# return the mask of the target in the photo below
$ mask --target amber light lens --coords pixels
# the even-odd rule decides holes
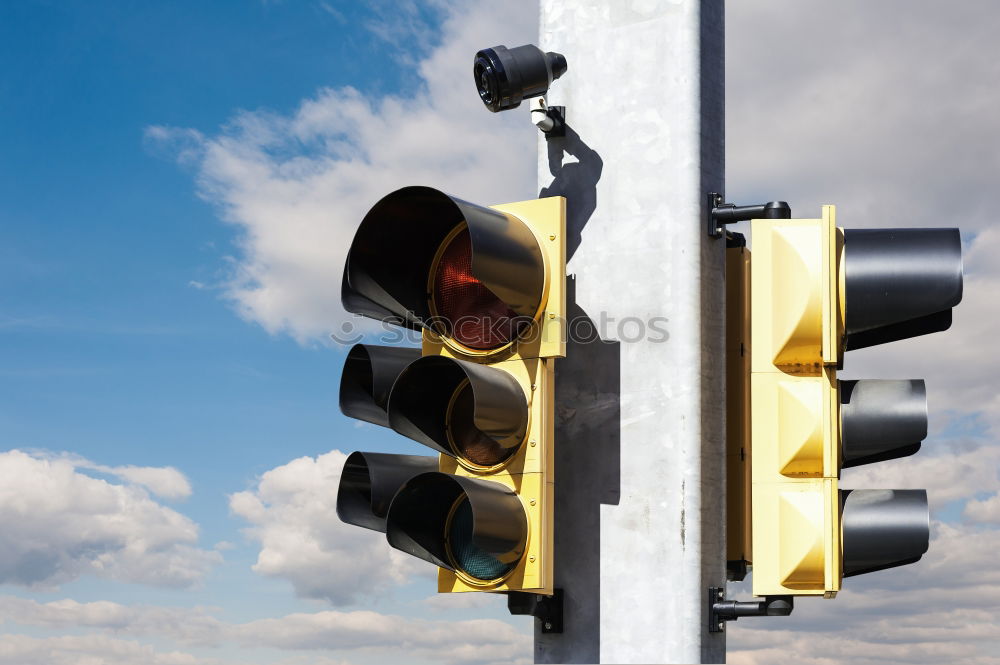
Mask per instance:
[[[515,313],[471,273],[472,249],[469,229],[465,227],[452,237],[443,251],[435,269],[432,285],[432,297],[437,316],[442,317],[445,328],[444,333],[465,347],[476,350],[489,350],[505,346],[515,339],[517,334]]]
[[[479,467],[493,467],[505,461],[516,452],[516,448],[504,448],[495,440],[478,429],[474,422],[475,398],[470,382],[466,381],[458,387],[449,409],[447,425],[452,447],[456,455]]]

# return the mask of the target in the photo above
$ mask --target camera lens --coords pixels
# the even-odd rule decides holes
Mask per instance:
[[[475,76],[478,81],[478,91],[481,98],[487,106],[493,104],[496,97],[496,87],[488,69],[483,63],[477,61],[475,67]]]

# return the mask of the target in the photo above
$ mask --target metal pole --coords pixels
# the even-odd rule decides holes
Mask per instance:
[[[557,363],[556,586],[564,590],[564,633],[535,635],[535,662],[681,663],[725,661],[724,633],[709,633],[707,591],[725,584],[724,505],[724,240],[708,238],[705,225],[706,192],[724,192],[724,0],[541,0],[540,47],[565,54],[570,69],[553,88],[548,103],[566,105],[567,137],[540,141],[539,176],[542,194],[568,197],[569,311],[574,335],[567,358]],[[605,342],[584,343],[591,323]]]

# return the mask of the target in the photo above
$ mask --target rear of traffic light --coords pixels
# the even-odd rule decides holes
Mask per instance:
[[[565,199],[557,197],[485,208],[425,187],[408,187],[386,196],[367,213],[352,243],[344,273],[342,299],[347,310],[422,332],[422,350],[357,344],[348,354],[341,385],[341,409],[346,415],[391,428],[439,453],[438,458],[353,452],[346,462],[338,495],[338,514],[345,522],[385,532],[389,545],[440,566],[439,591],[525,591],[552,594],[553,424],[553,359],[564,356]]]
[[[926,398],[923,380],[837,380],[844,351],[945,330],[951,323],[951,308],[960,302],[962,289],[961,248],[958,229],[843,230],[835,227],[834,206],[824,206],[822,219],[752,221],[753,257],[750,261],[750,360],[749,364],[751,540],[743,556],[752,563],[754,595],[835,595],[844,577],[915,562],[926,551],[929,537],[926,491],[920,490],[840,490],[840,469],[914,454],[927,434]],[[731,401],[730,417],[739,418],[738,401]]]

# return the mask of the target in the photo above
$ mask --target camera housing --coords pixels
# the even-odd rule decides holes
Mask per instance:
[[[553,52],[544,52],[533,43],[509,49],[502,45],[480,50],[475,56],[474,75],[479,94],[484,104],[490,111],[495,112],[517,108],[523,99],[544,95],[552,82],[567,71],[567,63],[564,55]]]

